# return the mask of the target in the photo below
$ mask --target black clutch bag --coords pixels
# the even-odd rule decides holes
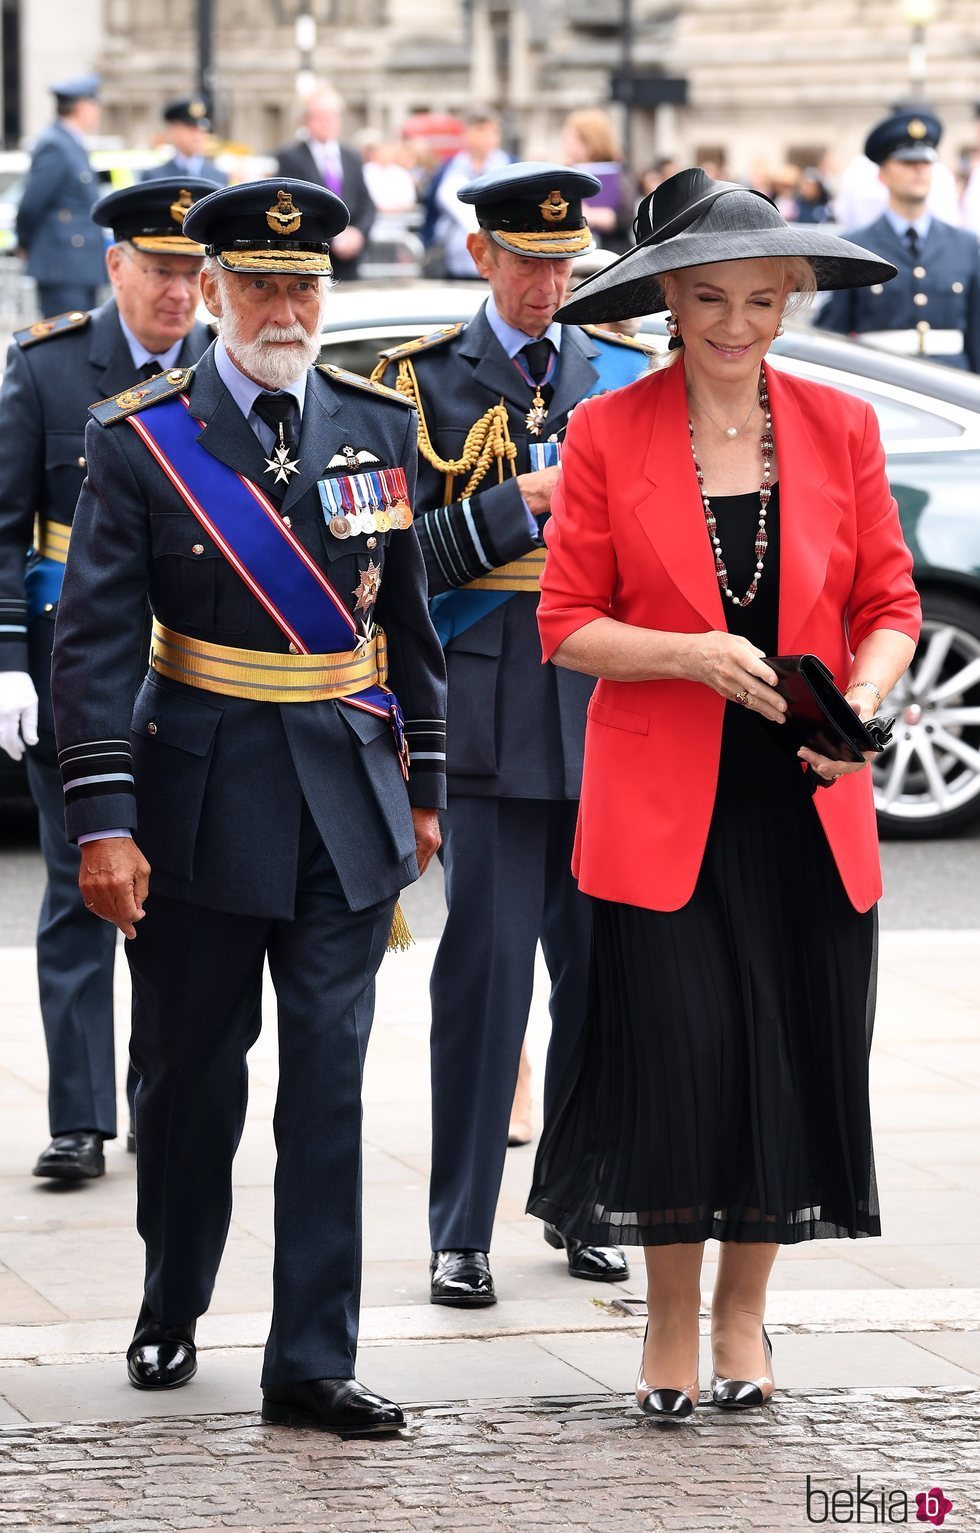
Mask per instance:
[[[788,712],[779,732],[794,749],[804,746],[832,760],[854,762],[864,760],[866,752],[881,753],[890,742],[893,718],[862,722],[833,681],[832,673],[816,655],[807,654],[795,656],[766,656],[766,663],[776,672],[778,679],[776,689],[788,704]]]

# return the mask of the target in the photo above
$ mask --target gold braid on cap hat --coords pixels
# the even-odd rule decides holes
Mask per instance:
[[[460,459],[444,459],[437,453],[429,433],[416,374],[410,359],[405,357],[398,359],[395,389],[414,403],[418,411],[418,451],[439,472],[446,476],[444,504],[449,504],[453,497],[455,477],[465,473],[470,474],[459,498],[465,498],[476,491],[496,458],[498,483],[503,482],[505,461],[509,463],[512,476],[517,474],[515,464],[517,449],[510,435],[506,408],[502,401],[490,407],[469,429]],[[371,373],[371,382],[380,382],[389,363],[383,358]]]

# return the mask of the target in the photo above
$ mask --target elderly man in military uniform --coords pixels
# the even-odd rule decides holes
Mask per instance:
[[[186,97],[171,101],[164,107],[162,115],[169,141],[174,151],[170,159],[143,172],[142,180],[178,177],[194,177],[210,181],[216,186],[227,185],[228,177],[207,154],[211,126],[206,102],[199,97]]]
[[[196,1371],[195,1321],[208,1307],[231,1215],[231,1168],[246,1113],[247,1053],[260,1028],[263,967],[267,960],[279,1004],[273,1310],[262,1380],[264,1420],[355,1433],[397,1429],[403,1413],[354,1379],[360,1280],[360,1091],[379,963],[397,932],[396,898],[438,848],[443,774],[444,659],[426,607],[425,571],[410,510],[415,480],[416,414],[404,397],[332,368],[315,369],[329,267],[328,242],[347,225],[346,206],[326,189],[276,178],[214,191],[188,212],[183,231],[208,250],[201,290],[221,334],[194,369],[177,369],[94,407],[86,439],[89,477],[81,494],[56,635],[52,680],[69,838],[83,843],[80,887],[89,910],[124,931],[134,988],[132,1056],[137,1072],[138,1225],[146,1247],[145,1296],[127,1359],[131,1384],[151,1391],[186,1384]],[[133,707],[126,683],[148,598],[154,618],[149,671]]]
[[[569,285],[573,257],[593,248],[581,201],[599,189],[595,177],[555,165],[527,161],[479,178],[457,194],[475,209],[479,226],[467,245],[491,293],[473,319],[387,352],[375,373],[418,402],[420,465],[417,517],[437,629],[445,643],[449,678],[448,753],[449,803],[443,825],[448,916],[432,973],[432,1166],[430,1192],[431,1300],[442,1305],[473,1306],[496,1302],[488,1256],[507,1143],[509,1118],[531,998],[535,952],[541,942],[551,978],[551,1037],[545,1086],[546,1114],[582,1025],[589,940],[589,910],[570,873],[587,707],[594,680],[542,665],[535,610],[544,551],[540,536],[557,476],[561,434],[573,405],[589,394],[630,380],[649,365],[649,352],[626,337],[552,323]],[[619,1282],[629,1274],[621,1251],[583,1247],[546,1228],[551,1245],[564,1248],[572,1276]]]
[[[56,101],[56,119],[38,136],[16,217],[17,244],[26,252],[26,271],[37,283],[39,307],[44,318],[70,310],[86,310],[95,306],[98,288],[106,281],[102,238],[90,215],[100,195],[97,177],[90,163],[84,140],[98,128],[101,109],[99,99],[100,80],[94,74],[65,79],[50,87]]]
[[[974,235],[938,220],[926,208],[943,124],[929,112],[900,111],[876,125],[866,140],[865,155],[879,166],[879,175],[889,195],[885,211],[872,224],[847,232],[847,238],[892,262],[899,269],[897,279],[885,285],[832,294],[814,320],[823,329],[858,335],[871,344],[901,355],[925,357],[952,366],[980,372],[980,248]]]
[[[92,314],[76,310],[16,332],[9,352],[0,398],[0,638],[0,748],[18,760],[27,746],[27,775],[38,810],[47,881],[38,930],[38,975],[49,1068],[50,1144],[37,1161],[33,1174],[73,1182],[104,1174],[103,1142],[116,1136],[116,1088],[113,1040],[113,975],[115,932],[87,916],[78,892],[79,853],[65,838],[64,810],[50,699],[51,647],[73,516],[85,473],[84,432],[91,402],[168,368],[188,366],[204,353],[213,336],[195,317],[204,250],[182,234],[182,219],[194,199],[212,189],[207,182],[161,182],[116,191],[96,205],[94,219],[116,235],[107,257],[114,297]],[[146,647],[133,646],[130,697],[134,696]]]

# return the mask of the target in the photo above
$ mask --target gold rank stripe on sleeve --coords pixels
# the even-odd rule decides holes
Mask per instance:
[[[193,368],[181,369],[177,367],[90,406],[89,412],[100,424],[107,426],[124,419],[142,409],[171,398],[187,390],[193,378]]]
[[[330,380],[334,382],[368,392],[376,397],[381,397],[409,408],[416,408],[414,400],[399,392],[364,376],[347,371],[332,364],[318,364],[318,370]]]
[[[55,336],[82,329],[88,325],[91,317],[89,313],[81,310],[72,310],[59,315],[38,321],[29,326],[13,332],[13,338],[21,349],[26,348]]]
[[[34,543],[36,551],[40,556],[61,564],[66,564],[71,530],[70,525],[36,517]]]
[[[536,547],[519,559],[498,567],[468,583],[463,589],[470,590],[485,590],[532,594],[537,595],[545,564],[546,549]]]

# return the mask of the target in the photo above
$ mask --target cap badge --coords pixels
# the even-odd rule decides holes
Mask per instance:
[[[926,126],[920,119],[914,118],[908,123],[907,130],[907,134],[910,139],[918,140],[926,137],[928,131]]]
[[[292,234],[300,228],[302,213],[294,207],[291,194],[283,189],[277,193],[277,204],[266,212],[266,220],[273,233],[280,235]]]
[[[188,189],[181,189],[177,200],[170,205],[170,215],[175,222],[182,225],[186,213],[193,205],[193,200]]]
[[[207,109],[204,103],[199,100],[191,100],[188,104],[188,115],[195,119],[206,117]]]
[[[552,190],[543,202],[539,204],[539,210],[545,221],[553,223],[564,220],[568,212],[569,204],[567,200],[563,198],[559,190]]]

